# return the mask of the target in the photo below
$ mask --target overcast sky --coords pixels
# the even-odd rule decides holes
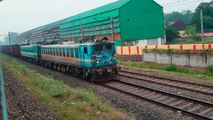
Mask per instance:
[[[0,39],[2,34],[7,34],[8,31],[15,32],[23,32],[39,26],[59,20],[68,17],[82,12],[87,10],[95,8],[102,5],[116,1],[117,0],[5,0],[1,2],[0,3]],[[190,10],[194,10],[199,3],[203,1],[209,2],[212,0],[154,0],[158,3],[164,7],[164,12],[166,13],[174,11],[180,11],[190,9]]]

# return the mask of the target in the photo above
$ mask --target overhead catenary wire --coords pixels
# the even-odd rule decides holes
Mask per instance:
[[[186,1],[177,3],[168,5],[163,7],[165,8],[174,7],[176,5],[182,5],[193,4],[191,3],[196,4],[198,3],[196,2],[200,2],[200,0],[196,0],[188,1],[189,0]]]
[[[165,6],[175,4],[182,2],[188,1],[190,0],[177,0],[179,1],[169,3],[163,4],[161,5]]]
[[[187,10],[189,10],[194,11],[198,6],[199,5],[198,2],[210,2],[213,0],[206,1],[208,0],[177,0],[179,1],[169,3],[163,4],[162,5],[164,9],[164,10],[168,11],[168,10],[172,11],[170,10],[175,11],[181,11],[179,10],[178,10],[178,6],[181,6],[182,11]],[[188,5],[189,3],[190,5],[191,6]],[[166,13],[168,13],[167,11]],[[175,8],[172,8],[173,7]]]

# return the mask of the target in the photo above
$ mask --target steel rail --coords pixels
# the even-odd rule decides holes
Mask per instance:
[[[145,76],[154,78],[159,79],[171,81],[176,82],[186,83],[189,84],[203,86],[204,87],[213,88],[213,86],[209,85],[208,85],[197,83],[186,81],[181,80],[177,80],[173,79],[160,76],[149,75],[147,74],[133,72],[126,70],[121,70],[118,72],[124,72],[132,74]]]
[[[140,78],[131,76],[124,74],[121,73],[124,71],[120,72],[119,76],[127,77],[130,78],[144,81],[156,84],[158,84],[166,86],[173,87],[186,90],[189,91],[191,91],[207,95],[209,95],[213,96],[213,93],[202,91],[198,89],[197,89],[189,88],[181,86],[174,85],[158,81],[150,80],[144,78]],[[145,75],[137,73],[135,73],[127,71],[127,72],[125,71],[124,73],[127,73],[136,75],[147,76],[151,78],[161,79],[165,81],[170,81],[178,83],[183,83],[192,85],[196,85],[196,88],[198,87],[197,86],[207,87],[205,88],[209,89],[207,88],[212,89],[213,87],[211,86],[206,85],[195,83],[193,83],[185,81],[173,80],[171,79],[158,77],[149,75]]]
[[[207,106],[211,108],[213,107],[213,103],[208,102],[199,100],[198,99],[194,99],[192,98],[179,95],[174,94],[159,90],[151,88],[138,85],[132,83],[119,80],[115,80],[110,82],[117,82],[123,84],[124,84],[138,88],[144,89],[147,90],[161,94],[168,96],[174,97],[180,99],[180,100],[184,100],[186,101],[195,103],[200,104]],[[181,111],[181,112],[192,116],[198,118],[200,118],[208,120],[212,120],[212,118],[209,118],[205,116],[191,112],[187,110],[182,109],[174,106],[170,105],[154,100],[132,93],[129,92],[112,86],[106,84],[111,83],[109,82],[105,83],[102,85],[111,89],[113,89],[117,91],[124,92],[122,93],[128,94],[137,98],[146,100],[156,104],[164,106],[172,109],[175,110]]]

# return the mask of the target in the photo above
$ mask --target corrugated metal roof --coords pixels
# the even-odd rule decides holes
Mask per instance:
[[[26,34],[37,31],[41,30],[46,28],[53,27],[62,23],[67,23],[65,22],[73,21],[87,17],[98,14],[114,10],[121,8],[121,7],[130,1],[132,0],[119,0],[117,1],[103,6],[87,11],[73,16],[57,21],[43,26],[30,30],[25,32],[20,35]]]
[[[72,16],[66,19],[64,22],[74,21],[80,19],[91,16],[102,13],[118,9],[122,7],[124,5],[130,1],[132,0],[118,0],[118,1],[102,6],[88,11]]]

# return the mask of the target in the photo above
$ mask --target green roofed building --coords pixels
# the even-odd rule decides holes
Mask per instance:
[[[77,42],[83,39],[90,39],[107,37],[110,40],[115,40],[116,46],[127,45],[152,45],[163,44],[165,43],[164,34],[165,34],[164,27],[164,19],[163,8],[153,0],[120,0],[91,10],[90,10],[70,17],[38,28],[31,30],[21,34],[18,41],[22,41],[24,38],[25,42],[27,41],[52,41],[56,40],[67,41],[73,41]],[[114,37],[112,37],[112,32],[114,33]]]

